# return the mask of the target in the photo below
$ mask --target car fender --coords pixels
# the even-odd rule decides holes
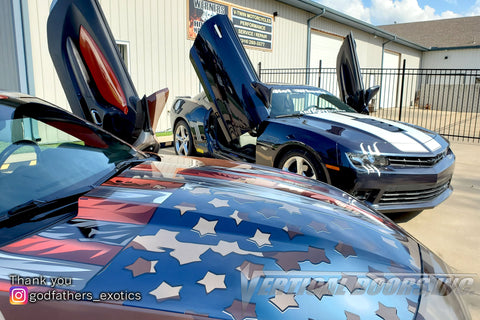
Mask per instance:
[[[338,150],[337,143],[317,133],[297,127],[273,121],[267,121],[262,124],[259,137],[257,138],[256,163],[258,164],[277,167],[280,160],[285,153],[293,149],[300,149],[305,150],[312,154],[320,165],[325,175],[328,184],[332,182],[325,164],[338,165]],[[279,134],[279,132],[284,132],[284,134]]]
[[[211,109],[206,108],[204,105],[195,103],[187,100],[183,100],[183,103],[174,102],[172,110],[172,129],[174,129],[177,123],[181,120],[185,121],[190,128],[194,146],[196,152],[202,154],[210,153],[208,149],[206,134],[207,130],[207,121],[211,111]],[[177,109],[174,108],[178,105]]]

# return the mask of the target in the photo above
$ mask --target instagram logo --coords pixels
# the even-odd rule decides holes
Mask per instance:
[[[14,287],[10,287],[10,303],[13,305],[22,305],[27,304],[28,300],[28,288],[23,286],[12,286]]]

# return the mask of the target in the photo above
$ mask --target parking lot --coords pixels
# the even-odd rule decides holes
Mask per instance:
[[[452,149],[456,156],[456,164],[454,177],[452,183],[454,190],[452,196],[439,206],[433,209],[424,211],[418,214],[397,214],[390,217],[427,247],[436,253],[451,266],[454,272],[464,274],[475,274],[475,281],[474,292],[464,297],[469,306],[473,319],[480,320],[480,255],[479,251],[480,245],[480,171],[477,166],[480,155],[480,144],[472,143],[452,142]],[[173,147],[162,148],[160,154],[174,154]]]
[[[480,171],[477,167],[480,156],[480,143],[470,143],[452,142],[452,149],[456,156],[456,164],[454,176],[452,183],[454,190],[452,196],[439,206],[433,209],[424,211],[419,214],[403,214],[392,218],[401,226],[421,242],[436,253],[453,268],[455,272],[476,274],[475,293],[466,296],[465,299],[469,305],[473,319],[480,319],[480,236]]]

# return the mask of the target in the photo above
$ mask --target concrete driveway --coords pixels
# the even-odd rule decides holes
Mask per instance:
[[[465,274],[475,274],[474,292],[464,296],[474,320],[480,320],[480,193],[480,143],[472,143],[452,142],[452,149],[456,156],[456,164],[454,176],[452,183],[454,191],[450,198],[436,208],[424,211],[418,214],[397,214],[390,217],[408,232],[439,256],[453,268],[454,272]],[[173,148],[165,148],[160,150],[160,154],[174,154]]]
[[[424,211],[419,214],[406,214],[391,216],[398,224],[422,243],[437,254],[453,268],[455,272],[476,274],[475,293],[463,296],[469,305],[473,320],[480,320],[480,194],[480,143],[470,143],[452,142],[452,149],[456,156],[456,164],[454,176],[452,183],[454,191],[450,198],[436,208]]]

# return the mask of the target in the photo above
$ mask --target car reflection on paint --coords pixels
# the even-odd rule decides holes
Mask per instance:
[[[299,85],[265,84],[260,82],[250,61],[229,20],[222,17],[217,17],[210,20],[198,34],[190,53],[191,60],[205,91],[192,99],[180,98],[173,103],[171,114],[176,154],[198,155],[227,159],[240,160],[279,168],[326,182],[342,189],[382,212],[419,211],[437,206],[452,193],[451,183],[455,158],[446,140],[437,133],[405,123],[386,120],[365,115],[368,103],[378,90],[378,86],[364,91],[352,34],[347,36],[338,56],[337,69],[342,100],[319,88]]]

